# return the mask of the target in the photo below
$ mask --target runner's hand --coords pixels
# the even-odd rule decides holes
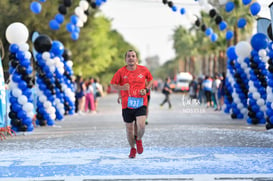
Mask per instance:
[[[122,90],[129,90],[130,85],[128,84],[130,83],[127,83],[122,86]]]
[[[117,102],[119,105],[121,102],[121,97],[118,97]]]
[[[142,96],[146,95],[146,89],[142,89],[141,88],[140,93]]]

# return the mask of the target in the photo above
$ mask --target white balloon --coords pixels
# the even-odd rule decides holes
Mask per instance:
[[[34,107],[33,104],[28,102],[29,103],[24,104],[23,106],[23,110],[25,110],[27,112],[33,111]]]
[[[29,51],[26,51],[25,54],[24,58],[25,57],[27,59],[31,59],[32,55]]]
[[[43,104],[45,108],[49,108],[51,106],[51,102],[47,101],[46,100]]]
[[[19,44],[27,42],[29,34],[27,27],[23,24],[19,22],[15,22],[15,23],[10,24],[6,30],[5,34],[7,41],[11,44]]]
[[[56,119],[56,114],[50,114],[51,119],[54,120]]]
[[[242,41],[238,43],[235,47],[235,51],[238,57],[244,57],[242,58],[249,57],[252,49],[250,43],[246,41]]]
[[[259,49],[258,55],[261,57],[266,57],[267,55],[267,53],[265,49],[261,49],[260,51]]]
[[[254,92],[256,93],[253,93],[253,98],[256,100],[260,99],[261,97],[259,93],[258,92]]]
[[[260,106],[263,106],[265,103],[265,101],[261,98],[257,100],[257,104]]]
[[[26,96],[24,95],[23,95],[18,98],[18,102],[22,105],[26,104],[27,102],[28,101]]]
[[[50,53],[48,52],[44,52],[42,53],[42,57],[45,61],[46,60],[50,59]]]
[[[16,97],[20,97],[22,95],[22,91],[18,88],[14,88],[12,91],[12,95]]]
[[[33,118],[35,114],[34,115],[33,111],[29,111],[28,113],[27,111],[27,117],[28,117],[32,119]]]
[[[76,7],[74,11],[77,16],[80,17],[83,13],[84,15],[84,12],[82,8],[78,6],[79,7]]]
[[[89,8],[89,4],[86,0],[82,0],[79,2],[79,6],[85,11]]]
[[[49,66],[50,72],[54,73],[56,69],[54,68],[56,67],[51,65]]]
[[[73,66],[73,62],[70,60],[69,60],[66,62],[69,67],[71,68]]]
[[[84,24],[82,20],[80,18],[77,23],[78,28],[79,27],[83,27]]]
[[[273,102],[273,95],[272,94],[268,94],[270,95],[267,95],[267,101],[269,102]]]
[[[240,102],[237,106],[240,110],[245,106],[241,103]]]
[[[11,80],[9,84],[10,91],[11,90],[12,90],[16,88],[18,88],[18,84],[13,81],[12,80],[12,76],[10,76],[10,80]]]
[[[26,43],[20,43],[19,46],[19,50],[24,51],[28,51],[29,49],[29,45]]]
[[[43,103],[43,101],[44,103],[47,99],[45,95],[42,95],[39,97],[39,101]]]
[[[84,13],[83,15],[79,16],[80,20],[84,23],[86,23],[88,18]]]

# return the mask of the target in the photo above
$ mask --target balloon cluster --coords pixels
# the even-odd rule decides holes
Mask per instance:
[[[73,71],[72,69],[73,63],[70,59],[71,59],[71,52],[68,50],[66,49],[65,48],[62,57],[63,57],[64,71],[64,75],[63,77],[64,81],[62,84],[62,89],[64,93],[64,100],[65,110],[65,114],[68,114],[73,115],[75,110],[75,89],[72,81]]]
[[[34,14],[38,14],[42,11],[42,7],[41,3],[43,3],[47,1],[45,0],[39,0],[40,2],[35,1],[30,4],[30,9]]]
[[[84,23],[88,22],[87,21],[87,17],[88,13],[89,5],[88,1],[84,0],[82,0],[79,2],[79,6],[76,7],[74,11],[75,14],[71,15],[69,24],[68,22],[66,26],[67,31],[71,33],[71,37],[73,40],[77,40],[79,38],[80,28],[83,27]]]
[[[268,50],[269,50],[268,55],[269,55],[268,64],[268,72],[267,91],[266,89],[267,93],[266,108],[267,106],[266,115],[267,115],[266,120],[266,129],[272,129],[273,127],[273,46],[272,41],[269,45]]]
[[[245,41],[240,41],[235,47],[235,52],[238,57],[235,62],[234,68],[235,68],[234,78],[235,82],[233,86],[234,86],[234,93],[232,94],[233,100],[232,114],[231,117],[234,118],[242,119],[246,117],[247,117],[247,108],[248,90],[248,86],[249,68],[248,63],[249,65],[249,58],[251,50],[251,47],[249,43]]]
[[[168,7],[172,9],[172,11],[176,12],[177,11],[177,7],[178,6],[174,5],[173,1],[163,0],[162,3],[166,5],[168,5]],[[186,12],[184,10],[186,9],[181,10],[183,9],[180,10],[181,14],[184,14]]]
[[[56,14],[54,18],[55,19],[50,20],[49,23],[49,27],[53,30],[59,30],[61,25],[64,21],[64,17],[67,13],[67,8],[69,8],[72,4],[72,0],[64,0],[62,4],[59,5],[58,10],[59,13]]]
[[[246,6],[250,5],[249,6],[249,10],[251,14],[251,15],[255,16],[259,13],[261,9],[261,5],[257,2],[255,2],[251,3],[251,0],[242,0],[242,3]],[[235,3],[232,1],[228,1],[230,2],[224,2],[225,6],[225,11],[229,13],[233,11],[235,7]],[[242,17],[237,20],[237,27],[240,28],[244,28],[246,26],[247,22],[246,18],[245,18]]]
[[[180,11],[179,11],[181,15],[184,15],[188,18],[191,23],[194,23],[196,19],[196,17],[191,14],[190,11],[186,11],[186,9],[182,7],[181,9],[180,7]],[[174,1],[162,0],[162,2],[163,4],[168,6],[172,11],[176,12],[178,9],[178,7],[172,2]]]
[[[26,43],[28,39],[29,33],[27,28],[24,24],[17,22],[10,24],[6,30],[6,38],[10,45],[9,49],[10,53],[9,58],[9,65],[10,81],[9,85],[10,93],[9,99],[10,105],[10,111],[8,115],[11,120],[12,129],[15,131],[32,131],[34,127],[33,128],[32,120],[34,117],[34,110],[32,93],[31,89],[33,85],[32,79],[32,75],[33,70],[31,66],[31,62],[30,60],[32,56],[29,51],[29,45]]]
[[[37,120],[37,124],[42,125],[40,126],[45,126],[46,124],[51,126],[54,125],[54,121],[56,118],[55,111],[56,113],[55,104],[55,99],[54,95],[56,94],[55,87],[55,80],[54,76],[55,68],[54,64],[55,64],[54,60],[52,59],[52,55],[48,52],[51,50],[52,44],[52,40],[46,35],[40,35],[35,39],[34,44],[34,48],[37,53],[35,57],[36,63],[36,84],[37,90],[36,88],[37,94],[37,106],[36,110],[37,114],[36,116]]]
[[[268,58],[267,55],[265,48],[266,49],[268,45],[268,41],[267,36],[261,33],[256,33],[258,34],[253,35],[251,39],[251,45],[253,49],[251,53],[250,64],[251,70],[250,68],[249,94],[248,96],[249,100],[248,113],[249,117],[246,121],[250,124],[259,124],[259,123],[263,124],[266,122],[265,117],[266,106],[265,104],[267,95],[266,94],[267,81],[266,79],[267,73],[266,66],[266,62]]]
[[[233,77],[234,71],[234,63],[237,58],[236,51],[235,53],[235,48],[234,46],[231,46],[227,49],[226,53],[228,58],[227,65],[227,74],[225,82],[224,99],[224,104],[223,108],[225,113],[230,113],[230,111],[232,107],[233,99],[232,95],[233,91],[233,86],[235,81]]]
[[[200,0],[199,3],[199,4],[204,10],[204,11],[208,12],[209,15],[218,26],[219,30],[222,31],[227,30],[226,33],[226,39],[229,40],[233,38],[233,31],[227,29],[228,26],[226,21],[224,21],[222,17],[216,10],[216,9],[211,6],[207,1],[208,0]],[[204,34],[209,37],[210,37],[211,42],[216,42],[218,38],[218,36],[215,32],[214,33],[212,28],[207,28],[206,24],[203,23],[201,26],[201,22],[198,18],[195,22],[195,24],[197,27],[201,27],[201,30],[206,33]]]
[[[55,80],[55,100],[56,118],[58,120],[62,120],[65,113],[64,104],[64,95],[62,87],[62,85],[64,82],[63,73],[64,75],[64,68],[63,59],[62,55],[64,51],[64,47],[62,43],[59,41],[55,40],[52,42],[52,46],[50,50],[50,57],[46,57],[46,62],[51,62],[48,64],[46,64],[50,67],[53,63],[54,68],[51,70],[55,69],[56,70],[51,72],[53,73]]]

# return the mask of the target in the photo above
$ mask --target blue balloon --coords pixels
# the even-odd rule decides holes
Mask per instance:
[[[12,76],[12,80],[17,83],[18,83],[23,80],[21,80],[21,75],[20,75],[16,73],[15,72]]]
[[[66,27],[67,31],[71,33],[74,32],[75,28],[75,25],[71,23],[67,23]]]
[[[47,120],[47,125],[49,126],[53,126],[54,125],[54,121],[50,119],[51,120]]]
[[[73,23],[75,25],[78,23],[79,19],[80,18],[76,15],[72,15],[70,18],[71,23]]]
[[[74,32],[80,33],[80,28],[77,26],[75,26]]]
[[[64,15],[63,15],[59,13],[55,16],[55,20],[60,24],[62,24],[64,21]]]
[[[234,2],[230,1],[226,3],[225,8],[226,12],[230,12],[234,9],[235,5]]]
[[[102,2],[101,0],[96,0],[96,2],[95,2],[97,6],[101,6]]]
[[[19,118],[23,120],[27,118],[27,114],[22,108],[17,114],[18,118]]]
[[[50,19],[49,26],[52,30],[59,30],[60,29],[60,25],[56,19],[52,19],[51,21]]]
[[[23,124],[28,126],[32,124],[32,119],[30,118],[26,118],[22,120],[22,122]]]
[[[16,54],[16,58],[20,60],[23,60],[25,56],[25,53],[22,51],[18,51]]]
[[[246,19],[244,18],[240,18],[237,23],[237,26],[240,28],[244,28],[247,23]]]
[[[9,51],[12,53],[17,53],[15,52],[19,51],[19,46],[16,44],[11,44],[9,47]]]
[[[235,46],[231,46],[227,49],[226,53],[228,57],[230,60],[234,60],[237,59],[237,55],[235,51]]]
[[[32,2],[30,6],[31,11],[36,14],[39,14],[41,12],[42,8],[41,4],[38,2]]]
[[[38,0],[43,3],[44,2],[46,2],[46,0]]]
[[[252,0],[242,0],[243,4],[246,5],[250,4]]]
[[[11,105],[13,111],[18,112],[21,110],[22,110],[22,106],[18,103],[15,103]]]
[[[266,35],[262,33],[256,33],[256,34],[252,36],[251,40],[251,44],[254,50],[255,49],[257,51],[259,51],[261,49],[266,49],[268,45],[269,42],[268,39]]]
[[[28,74],[32,74],[33,70],[32,66],[28,66],[26,69],[26,73]]]
[[[13,104],[18,102],[16,97],[12,96],[9,97],[9,102],[10,102],[12,106]]]
[[[213,32],[212,28],[207,28],[205,32],[206,37],[207,36],[210,36]]]
[[[60,56],[63,54],[64,50],[64,45],[59,41],[56,40],[52,42],[52,46],[50,52],[54,53],[55,55]]]
[[[25,81],[21,81],[18,83],[18,87],[23,91],[27,88],[27,83]]]
[[[226,40],[231,40],[232,39],[234,34],[233,31],[229,30],[226,32]]]
[[[219,24],[219,28],[221,32],[222,31],[226,29],[227,27],[227,23],[224,21],[223,21]]]
[[[172,6],[172,11],[176,12],[177,11],[177,7],[176,6]]]
[[[186,12],[185,8],[181,8],[180,11],[180,12],[183,16]]]
[[[33,131],[34,128],[33,124],[29,124],[27,128],[28,133],[29,132]]]
[[[211,41],[213,42],[217,41],[218,37],[219,36],[215,33],[214,32],[211,36]]]
[[[257,2],[255,2],[251,4],[250,7],[250,11],[253,16],[257,15],[260,11],[261,9],[261,5]]]
[[[79,33],[75,32],[71,33],[71,38],[74,40],[78,40],[79,36]]]

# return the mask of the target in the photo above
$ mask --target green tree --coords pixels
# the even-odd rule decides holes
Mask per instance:
[[[67,8],[67,12],[64,23],[61,25],[59,31],[51,30],[49,26],[49,21],[54,18],[57,13],[59,13],[58,8],[61,2],[54,0],[48,0],[44,3],[42,3],[42,10],[40,14],[34,14],[30,9],[31,0],[0,0],[0,8],[1,12],[0,17],[1,24],[0,29],[1,40],[3,40],[5,51],[8,52],[9,43],[6,41],[5,32],[7,27],[14,22],[20,22],[26,25],[29,31],[30,35],[28,43],[32,49],[32,42],[30,41],[32,32],[36,31],[42,34],[46,34],[53,40],[59,40],[64,44],[65,48],[69,49],[72,53],[73,69],[75,74],[81,74],[85,77],[96,76],[102,75],[106,72],[110,73],[114,71],[111,67],[116,65],[118,57],[120,57],[120,51],[124,51],[125,47],[133,47],[123,39],[119,33],[111,29],[111,21],[102,15],[98,9],[89,10],[89,15],[87,21],[81,29],[79,39],[76,41],[72,40],[70,34],[66,29],[66,25],[70,20],[70,16],[74,14],[74,10],[78,5],[78,1],[74,1],[71,7]],[[3,63],[6,71],[8,68],[8,56],[6,56]],[[116,45],[120,45],[121,49],[118,49]]]

